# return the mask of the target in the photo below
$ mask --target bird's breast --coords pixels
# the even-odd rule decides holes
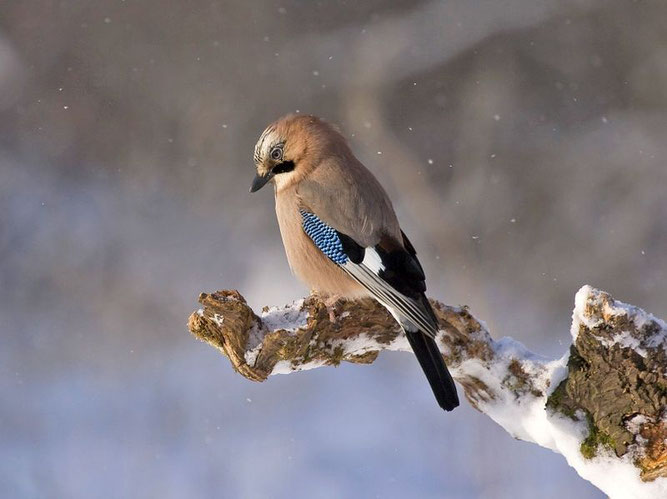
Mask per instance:
[[[313,291],[328,295],[334,295],[347,298],[356,298],[367,296],[367,291],[318,249],[303,229],[299,198],[294,191],[281,191],[276,194],[276,213],[287,258],[292,272]]]

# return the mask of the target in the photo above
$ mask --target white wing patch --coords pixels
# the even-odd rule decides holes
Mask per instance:
[[[385,270],[385,266],[383,264],[380,256],[374,248],[365,248],[364,260],[360,263],[365,266],[375,274],[379,274],[379,272]]]
[[[320,220],[315,214],[301,210],[303,230],[319,249],[333,262],[338,265],[349,275],[370,292],[373,297],[385,306],[401,325],[405,329],[412,332],[419,331],[433,339],[438,331],[438,327],[420,302],[401,293],[382,277],[387,268],[377,250],[373,247],[364,248],[364,259],[359,263],[354,263],[350,257],[345,252],[344,244],[337,231]]]

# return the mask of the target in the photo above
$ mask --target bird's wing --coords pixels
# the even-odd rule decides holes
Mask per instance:
[[[437,322],[424,294],[426,289],[424,273],[412,246],[401,231],[402,243],[387,235],[381,236],[376,244],[369,246],[362,245],[349,235],[338,230],[324,222],[318,215],[303,207],[300,211],[303,230],[324,254],[364,287],[395,316],[398,321],[409,330],[419,331],[434,339],[438,329]]]
[[[401,235],[399,225],[390,200],[382,187],[372,174],[360,163],[352,157],[344,165],[339,161],[332,160],[326,161],[299,183],[296,194],[301,200],[304,207],[316,214],[321,221],[338,231],[354,239],[357,244],[366,247],[377,245],[385,233],[400,241]]]
[[[435,338],[438,331],[438,321],[424,293],[426,289],[424,273],[412,245],[400,230],[401,243],[391,236],[381,235],[376,244],[369,246],[362,245],[352,237],[327,224],[316,214],[304,208],[300,212],[303,229],[320,251],[369,291],[373,297],[385,306],[400,324],[427,378],[439,405],[448,412],[460,405],[455,385],[437,345]]]

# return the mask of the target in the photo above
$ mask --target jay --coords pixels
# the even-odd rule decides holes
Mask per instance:
[[[402,328],[429,382],[438,404],[448,412],[459,405],[456,388],[435,340],[439,329],[437,319],[425,295],[425,275],[414,248],[400,227],[390,199],[373,174],[354,156],[345,139],[333,126],[314,116],[293,114],[281,118],[267,127],[261,135],[254,149],[254,162],[257,173],[249,192],[255,192],[271,181],[274,185],[276,213],[287,258],[294,274],[314,291],[324,295],[349,299],[356,299],[370,296],[386,307]]]

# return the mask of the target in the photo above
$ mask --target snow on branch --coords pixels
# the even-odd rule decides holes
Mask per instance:
[[[536,355],[511,338],[492,339],[484,324],[473,317],[466,307],[447,306],[432,300],[432,304],[440,323],[439,345],[454,378],[462,388],[471,405],[491,418],[516,438],[535,443],[561,454],[576,471],[612,498],[667,497],[667,324],[638,308],[616,301],[606,293],[585,285],[576,295],[571,332],[573,343],[563,358],[552,360]],[[253,381],[264,381],[268,376],[338,364],[342,361],[371,364],[381,350],[410,351],[407,341],[393,319],[382,306],[371,300],[339,302],[335,305],[333,322],[326,304],[312,296],[280,308],[266,308],[257,316],[237,291],[219,291],[212,294],[201,293],[199,300],[203,307],[191,315],[188,326],[193,335],[215,347],[228,357],[237,372]]]

